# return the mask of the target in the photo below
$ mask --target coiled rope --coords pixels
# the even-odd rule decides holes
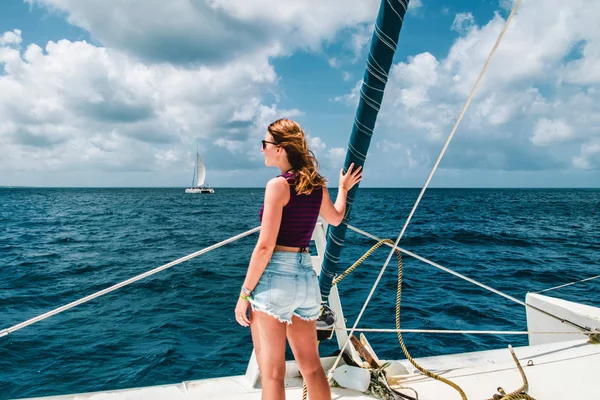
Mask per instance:
[[[402,256],[400,250],[395,246],[393,250],[396,254],[398,270],[395,316],[396,331],[399,342],[403,352],[409,362],[418,370],[425,375],[442,382],[454,388],[461,396],[464,400],[468,399],[462,388],[455,383],[424,368],[415,361],[410,354],[403,340],[400,320],[401,298],[402,291],[403,269]],[[528,382],[524,372],[510,344],[509,349],[523,379],[523,385],[515,391],[508,394],[500,387],[497,389],[500,395],[496,394],[491,400],[516,400],[520,399],[529,400],[536,400],[526,393],[528,389]],[[333,280],[332,285],[336,285],[350,274],[379,248],[383,245],[395,244],[391,239],[384,239],[379,241],[373,246],[351,266]],[[377,379],[371,381],[371,384],[378,386],[377,390],[370,391],[379,395],[385,394],[391,398],[396,398],[401,395],[404,398],[412,398],[394,391],[387,384],[387,380],[384,385],[380,375],[385,373],[381,367],[377,375]],[[303,400],[307,400],[307,387],[304,380],[302,398]]]
[[[400,310],[403,272],[402,274],[403,265],[401,252],[397,249],[394,249],[397,258],[398,272],[395,319],[397,336],[401,347],[407,359],[415,368],[428,377],[438,380],[452,387],[460,393],[463,399],[466,399],[464,392],[457,384],[422,367],[412,358],[405,344],[401,333],[400,324]],[[379,241],[373,246],[351,266],[341,274],[333,280],[332,285],[336,285],[350,274],[380,247],[385,244],[395,244],[391,239],[384,239]],[[307,390],[306,383],[304,380],[303,387],[303,400],[307,400]],[[339,358],[342,353],[340,352]]]

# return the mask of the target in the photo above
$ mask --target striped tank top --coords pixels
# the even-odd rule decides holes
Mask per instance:
[[[288,182],[290,189],[290,200],[283,208],[282,217],[279,232],[276,241],[277,245],[293,247],[309,247],[312,234],[318,218],[322,200],[323,192],[322,188],[314,188],[310,195],[302,194],[298,194],[295,189],[295,178],[294,174],[288,171],[282,175],[277,175],[284,177]],[[264,207],[264,203],[259,212],[259,218],[262,222]]]

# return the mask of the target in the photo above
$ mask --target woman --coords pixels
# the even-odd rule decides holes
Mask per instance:
[[[330,400],[331,396],[329,385],[320,362],[317,344],[316,321],[319,315],[321,298],[316,275],[312,268],[311,259],[307,249],[319,214],[329,223],[336,226],[342,221],[345,212],[347,192],[361,180],[361,167],[353,171],[352,164],[345,175],[341,170],[337,198],[335,204],[330,199],[325,180],[317,171],[318,164],[312,152],[308,149],[304,132],[297,123],[288,119],[280,119],[270,124],[262,146],[266,165],[278,167],[282,173],[267,183],[263,207],[260,212],[261,224],[260,236],[253,252],[247,273],[235,311],[236,321],[243,326],[250,326],[261,376],[264,400],[276,400],[285,399],[284,380],[286,370],[285,361],[286,337],[289,342],[300,371],[307,385],[310,400]]]

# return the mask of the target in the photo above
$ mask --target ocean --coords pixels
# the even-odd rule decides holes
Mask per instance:
[[[40,396],[155,385],[244,373],[252,350],[250,332],[234,322],[233,311],[257,235],[250,236],[1,338],[0,339],[0,399]],[[217,188],[215,195],[191,195],[178,188],[92,189],[0,188],[0,330],[11,326],[257,226],[264,189]],[[600,274],[600,189],[428,189],[400,244],[407,249],[524,301],[524,294]],[[524,307],[405,255],[401,316],[403,328],[443,329],[526,330]],[[380,237],[396,239],[420,190],[416,189],[360,189],[352,213],[351,224]],[[404,334],[405,343],[414,357],[527,345],[527,336]],[[390,250],[382,247],[339,286],[348,326],[353,323]],[[393,258],[359,326],[366,328],[393,328],[397,272]],[[547,292],[552,296],[600,307],[598,279]],[[339,269],[346,269],[375,243],[349,230]],[[394,333],[366,333],[379,358],[404,358]],[[321,355],[329,355],[337,349],[334,340],[320,344]]]

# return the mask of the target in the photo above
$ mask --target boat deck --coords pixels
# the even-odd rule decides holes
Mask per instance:
[[[514,348],[529,381],[529,394],[537,399],[600,399],[600,386],[596,372],[600,361],[600,344],[592,344],[584,339],[564,342]],[[508,349],[494,350],[423,358],[416,360],[420,365],[449,379],[461,386],[469,399],[489,399],[496,391],[500,385],[508,393],[522,386],[521,376]],[[255,389],[247,375],[190,381],[177,384],[92,393],[45,397],[46,400],[161,400],[165,399],[230,400],[257,400],[261,398],[260,389]],[[417,373],[409,375],[402,379],[403,384],[416,390],[420,400],[460,399],[459,394],[451,387]],[[286,380],[286,392],[288,400],[302,399],[301,380],[296,376],[289,376]],[[333,400],[355,400],[375,398],[365,394],[340,388],[332,388]],[[415,369],[405,360],[401,360],[410,372]],[[325,367],[332,364],[333,358],[324,359]],[[295,366],[289,365],[288,370],[295,371]]]

